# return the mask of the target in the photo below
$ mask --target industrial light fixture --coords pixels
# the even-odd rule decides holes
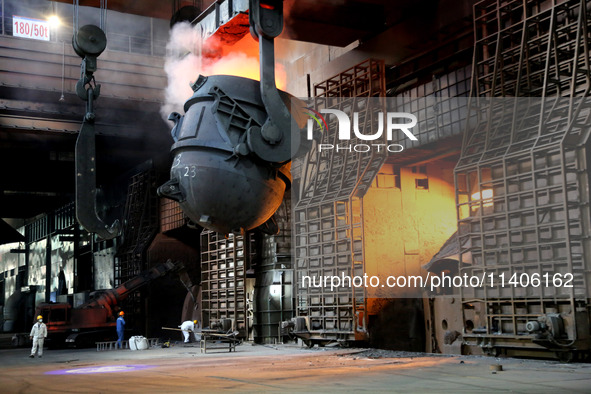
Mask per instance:
[[[48,17],[48,21],[51,27],[58,27],[61,23],[61,22],[58,16],[56,15],[52,15]]]

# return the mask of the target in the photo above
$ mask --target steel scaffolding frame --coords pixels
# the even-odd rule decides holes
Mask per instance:
[[[309,328],[313,335],[312,339],[367,340],[366,294],[364,289],[343,287],[335,289],[303,286],[303,276],[317,277],[332,275],[363,276],[365,270],[363,252],[364,239],[363,216],[363,197],[386,159],[386,152],[363,153],[346,151],[327,150],[320,152],[317,144],[307,155],[302,166],[299,198],[296,198],[294,221],[296,280],[296,307],[298,316],[308,316]],[[359,113],[359,129],[366,129],[376,121],[376,108],[371,108],[368,101],[385,96],[385,73],[383,61],[370,59],[314,86],[315,97],[313,105],[316,109],[329,108]],[[364,142],[356,139],[342,142],[338,141],[336,120],[328,118],[328,128],[323,133],[321,143],[337,146]]]
[[[493,286],[460,288],[465,327],[464,339],[468,345],[479,346],[486,351],[496,353],[501,349],[552,350],[560,357],[571,357],[573,350],[589,350],[589,340],[579,333],[576,326],[583,323],[581,312],[585,310],[588,328],[589,269],[591,265],[588,156],[587,152],[591,120],[589,93],[591,88],[590,61],[590,20],[591,2],[584,0],[561,1],[485,0],[474,5],[475,42],[469,119],[476,120],[474,127],[466,127],[460,159],[455,169],[456,197],[460,251],[460,275],[526,275],[550,273],[574,273],[573,287]],[[565,321],[566,338],[559,344],[543,343],[527,332],[526,323],[548,313],[560,313]]]
[[[178,202],[169,199],[162,198],[160,201],[160,231],[164,233],[173,230],[180,228],[186,225],[189,221],[188,217],[184,213],[181,208]]]
[[[146,256],[147,249],[159,229],[159,201],[154,187],[155,175],[153,170],[147,170],[134,175],[130,180],[124,213],[123,244],[118,248],[114,266],[114,287],[121,285],[147,269]],[[140,290],[129,295],[123,306],[131,317],[143,314],[144,304]]]
[[[254,248],[254,238],[252,233],[247,233],[246,236],[230,234],[226,237],[222,234],[217,233],[210,230],[204,229],[201,234],[201,267],[202,317],[203,327],[209,327],[223,319],[232,319],[235,328],[241,337],[246,337],[248,333],[247,326],[247,313],[246,290],[245,284],[248,265],[251,260],[251,252]],[[244,242],[245,236],[248,242]]]

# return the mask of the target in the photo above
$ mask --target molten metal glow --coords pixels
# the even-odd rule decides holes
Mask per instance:
[[[185,101],[193,95],[191,85],[199,76],[228,75],[260,80],[258,43],[248,34],[231,45],[224,43],[220,38],[211,37],[202,43],[200,32],[190,24],[183,22],[173,26],[167,48],[167,58],[164,68],[168,78],[168,85],[165,92],[165,101],[160,111],[164,119],[168,119],[169,114],[183,108]],[[276,87],[283,90],[286,86],[286,74],[281,65],[276,64]]]
[[[225,45],[221,47],[222,51],[222,56],[210,65],[209,75],[229,75],[248,78],[256,80],[260,80],[260,75],[259,52],[258,42],[254,40],[249,33],[233,45],[229,46]],[[276,64],[276,85],[278,89],[284,89],[286,85],[286,75],[284,69],[280,64]]]

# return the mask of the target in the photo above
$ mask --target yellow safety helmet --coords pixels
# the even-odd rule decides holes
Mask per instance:
[[[37,318],[37,320],[39,320],[43,318],[43,316],[42,315],[38,315]]]
[[[197,324],[197,320],[194,320],[193,323],[196,324]]]

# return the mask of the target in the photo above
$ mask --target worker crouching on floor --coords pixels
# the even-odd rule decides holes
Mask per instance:
[[[199,341],[199,339],[197,335],[196,330],[198,327],[198,321],[196,320],[190,321],[190,320],[182,323],[179,327],[181,330],[183,334],[184,338],[184,343],[189,343],[190,341],[190,333],[194,334],[195,341]]]
[[[124,339],[124,332],[125,326],[124,313],[125,312],[121,311],[117,320],[117,324],[116,329],[118,337],[117,344],[117,348],[121,348],[122,346],[122,342]]]
[[[44,341],[47,336],[47,328],[42,319],[40,314],[37,318],[37,322],[33,326],[30,335],[30,339],[32,339],[32,347],[31,351],[30,358],[34,358],[36,352],[39,358],[41,358],[43,354],[43,349]]]

